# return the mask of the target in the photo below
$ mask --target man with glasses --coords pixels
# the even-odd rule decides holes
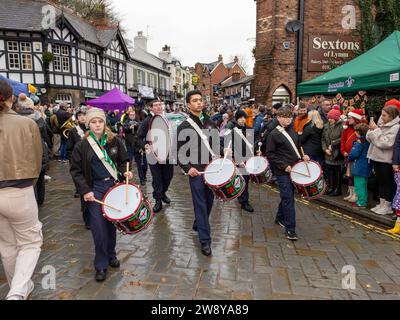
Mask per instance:
[[[295,229],[296,227],[296,218],[294,194],[294,187],[290,178],[290,173],[295,163],[300,160],[300,156],[298,140],[298,136],[291,126],[293,115],[290,107],[285,106],[279,109],[275,115],[279,124],[268,136],[267,141],[266,153],[274,175],[276,176],[281,200],[276,217],[275,222],[285,228],[286,237],[290,240],[294,241],[298,239]],[[311,159],[305,154],[303,160],[308,161]]]

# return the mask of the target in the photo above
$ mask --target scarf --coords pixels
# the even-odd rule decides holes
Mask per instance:
[[[99,141],[95,135],[91,130],[89,133],[89,134],[99,146],[105,158],[105,161],[115,170],[120,174],[120,172],[119,172],[111,158],[109,156],[105,148],[107,141],[108,136],[107,132],[104,133],[100,141]]]
[[[309,120],[307,115],[303,116],[304,117],[299,116],[297,117],[294,122],[294,127],[293,127],[296,133],[304,132],[303,131],[304,127],[307,123]]]

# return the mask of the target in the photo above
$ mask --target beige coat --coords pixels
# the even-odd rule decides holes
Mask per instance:
[[[11,110],[7,112],[0,112],[0,181],[4,181],[28,179],[37,179],[41,170],[43,147],[39,130],[37,124],[31,119],[21,116]]]
[[[366,138],[370,144],[367,157],[371,160],[384,163],[392,164],[393,146],[398,132],[400,127],[399,124],[400,118],[396,116],[396,118],[385,125],[381,119],[378,122],[378,129],[368,131]]]

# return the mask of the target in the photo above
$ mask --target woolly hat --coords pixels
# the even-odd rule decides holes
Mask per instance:
[[[335,109],[333,109],[329,111],[328,116],[327,114],[328,119],[333,119],[337,121],[340,119],[341,115],[340,111]]]
[[[273,105],[272,108],[277,110],[281,108],[283,106],[282,103],[277,103]]]
[[[22,93],[19,96],[18,100],[18,104],[22,107],[26,109],[33,109],[34,107],[34,103],[26,94]]]
[[[247,119],[248,116],[246,112],[240,109],[236,111],[235,115],[235,119],[236,121],[241,118],[244,117]]]
[[[360,123],[363,119],[364,113],[362,109],[356,109],[348,113],[348,116],[352,118],[357,122],[355,123]]]
[[[103,110],[98,108],[92,108],[88,110],[86,114],[86,126],[89,127],[89,124],[93,119],[98,118],[102,119],[106,124],[106,118],[105,114]]]
[[[400,111],[400,101],[399,101],[396,99],[392,99],[388,101],[385,105],[385,107],[392,105],[396,106]]]

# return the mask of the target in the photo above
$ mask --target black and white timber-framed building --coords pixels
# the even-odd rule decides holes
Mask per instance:
[[[62,11],[43,0],[1,0],[2,7],[7,9],[0,11],[0,74],[8,78],[21,82],[32,84],[37,87],[42,95],[42,101],[51,103],[58,102],[69,102],[76,105],[85,100],[97,97],[115,87],[126,93],[127,89],[127,62],[130,58],[127,46],[118,26],[108,26],[101,20],[89,22],[67,11]],[[51,58],[47,64],[43,61],[44,53]],[[49,12],[54,12],[54,19],[50,20],[52,16],[48,16]]]

